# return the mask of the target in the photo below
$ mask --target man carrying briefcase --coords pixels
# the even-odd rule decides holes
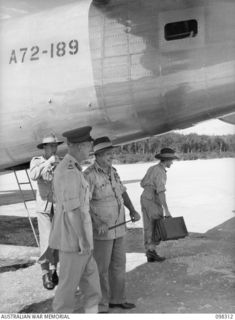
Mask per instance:
[[[154,227],[154,220],[163,218],[163,216],[167,217],[171,217],[166,200],[166,195],[165,197],[167,175],[166,174],[166,168],[170,168],[174,160],[179,158],[175,154],[174,150],[170,148],[162,148],[160,153],[155,155],[155,158],[161,160],[158,164],[151,167],[148,170],[141,182],[141,186],[144,190],[141,196],[141,207],[143,215],[144,235],[144,244],[146,252],[147,260],[149,262],[161,262],[165,260],[165,258],[158,255],[156,251],[156,246],[161,242],[161,237],[153,234],[157,232]]]

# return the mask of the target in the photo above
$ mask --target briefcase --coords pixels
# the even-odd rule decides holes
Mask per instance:
[[[156,219],[154,222],[154,230],[153,237],[155,241],[159,241],[160,240],[164,241],[171,240],[175,240],[186,237],[188,233],[183,217],[171,217],[165,218],[165,217],[161,219]]]

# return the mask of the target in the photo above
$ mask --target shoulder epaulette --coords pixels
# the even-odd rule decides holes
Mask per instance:
[[[94,169],[94,165],[93,164],[88,167],[87,166],[86,170],[83,172],[87,174],[89,173]]]
[[[44,160],[42,161],[46,160],[41,156],[36,156],[32,158],[31,161],[31,162],[34,161],[40,161]]]

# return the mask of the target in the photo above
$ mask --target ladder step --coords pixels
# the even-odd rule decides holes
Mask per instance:
[[[23,184],[30,184],[30,182],[19,182],[18,184],[22,185]]]

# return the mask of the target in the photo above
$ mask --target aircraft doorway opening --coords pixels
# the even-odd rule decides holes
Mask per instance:
[[[180,21],[166,24],[164,28],[164,32],[165,40],[168,41],[177,40],[187,38],[195,37],[198,33],[198,24],[196,20],[195,19],[191,19],[193,20]]]

